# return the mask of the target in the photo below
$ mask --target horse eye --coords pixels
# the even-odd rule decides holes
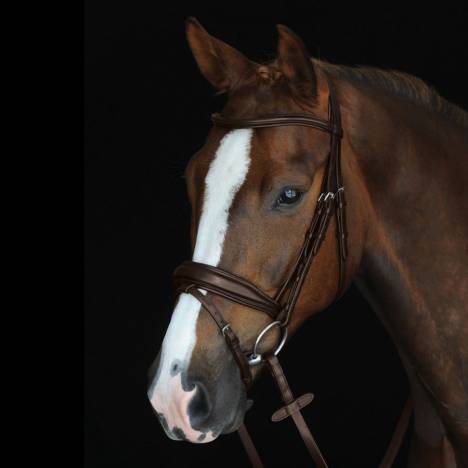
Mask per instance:
[[[296,203],[300,200],[302,196],[301,192],[294,188],[287,188],[282,192],[280,196],[277,200],[277,206],[286,205],[291,205]]]

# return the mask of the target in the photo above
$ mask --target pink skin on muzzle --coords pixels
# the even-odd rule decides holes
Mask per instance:
[[[187,440],[194,443],[205,443],[210,442],[215,439],[213,432],[206,433],[198,431],[192,428],[189,417],[188,408],[190,402],[196,392],[196,388],[188,392],[183,390],[181,379],[181,372],[170,378],[162,389],[158,384],[150,398],[151,403],[156,412],[164,416],[167,424],[167,429],[172,432],[176,429],[180,429],[184,434]]]

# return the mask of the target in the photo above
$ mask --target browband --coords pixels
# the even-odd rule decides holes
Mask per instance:
[[[220,113],[215,113],[210,117],[214,125],[229,129],[248,128],[264,128],[282,126],[304,126],[319,129],[331,134],[334,134],[340,137],[342,136],[342,130],[340,126],[333,125],[328,121],[306,114],[301,114],[297,113],[291,114],[277,114],[269,116],[263,116],[255,118],[246,118],[239,119],[224,117]]]

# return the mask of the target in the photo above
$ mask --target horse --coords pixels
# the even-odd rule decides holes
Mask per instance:
[[[286,26],[278,25],[278,57],[267,63],[255,63],[233,47],[209,34],[195,18],[186,20],[186,37],[200,71],[218,92],[228,95],[221,115],[231,119],[248,119],[271,115],[305,114],[327,120],[332,82],[342,121],[341,168],[346,198],[347,256],[343,274],[343,291],[354,282],[381,321],[395,345],[408,378],[414,413],[408,467],[468,467],[468,272],[468,198],[465,192],[468,181],[468,113],[446,100],[420,79],[399,71],[337,65],[310,56],[302,40]],[[203,146],[190,160],[184,173],[192,209],[191,234],[193,261],[230,272],[256,286],[268,297],[272,297],[293,268],[319,198],[322,181],[326,174],[330,140],[325,132],[299,125],[275,126],[268,128],[226,128],[214,125]],[[238,364],[217,324],[201,305],[208,296],[239,339],[240,350],[245,353],[252,349],[260,332],[272,322],[265,313],[200,288],[197,296],[186,291],[178,294],[172,316],[159,353],[149,371],[148,398],[169,438],[204,444],[241,427],[248,403]],[[328,307],[337,297],[340,252],[336,247],[338,220],[333,218],[312,266],[306,275],[286,329],[290,338],[308,318]],[[259,344],[262,353],[276,349],[282,337],[279,327],[272,327]],[[263,366],[252,366],[251,375],[254,381]]]

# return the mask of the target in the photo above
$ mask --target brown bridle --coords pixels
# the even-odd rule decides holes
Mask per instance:
[[[307,448],[318,467],[326,468],[327,465],[299,410],[312,401],[313,395],[309,393],[294,399],[277,357],[287,338],[287,326],[314,258],[318,253],[326,234],[333,212],[336,216],[339,274],[336,298],[342,294],[345,283],[347,250],[346,205],[340,165],[342,129],[340,111],[332,82],[327,79],[329,92],[327,121],[308,114],[279,114],[249,119],[235,119],[212,114],[213,125],[229,129],[250,128],[263,128],[294,125],[309,127],[330,133],[330,149],[326,170],[312,220],[306,234],[295,264],[273,298],[247,280],[217,267],[190,261],[183,262],[174,272],[174,287],[176,295],[187,293],[197,298],[217,324],[240,370],[241,377],[247,389],[251,386],[252,378],[250,367],[265,362],[270,370],[281,394],[285,406],[273,413],[272,421],[280,421],[288,416],[292,417]],[[264,312],[271,317],[272,322],[260,332],[251,353],[247,354],[242,350],[239,339],[212,300],[213,294],[244,306]],[[411,405],[407,403],[389,448],[380,467],[391,467],[411,412]],[[257,352],[261,339],[275,325],[284,331],[277,349],[263,356]],[[253,466],[264,467],[245,427],[241,425],[239,434]]]

